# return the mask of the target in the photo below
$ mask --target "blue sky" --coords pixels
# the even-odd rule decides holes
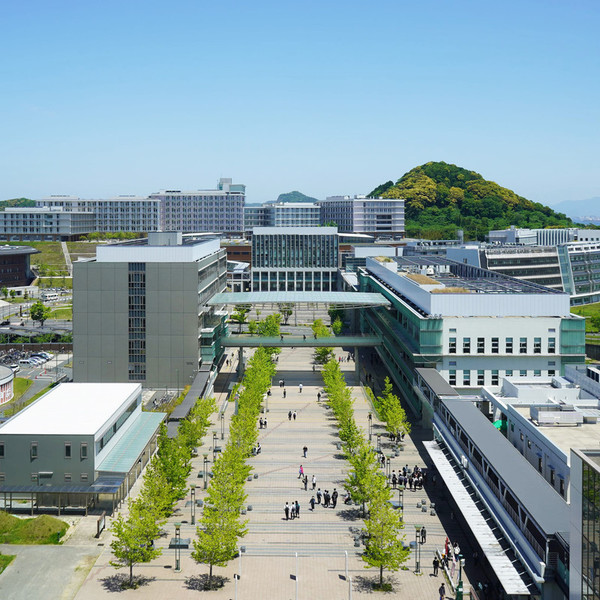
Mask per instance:
[[[426,161],[443,160],[471,169],[531,199],[546,203],[600,196],[600,3],[596,1],[528,0],[498,2],[403,0],[375,2],[353,1],[220,1],[6,0],[1,4],[0,121],[2,132],[0,198],[68,193],[88,198],[125,194],[146,194],[166,188],[193,189],[212,188],[221,176],[246,184],[249,203],[269,200],[295,188],[312,196],[364,193]]]

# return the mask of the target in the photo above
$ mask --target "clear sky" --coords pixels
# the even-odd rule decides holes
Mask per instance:
[[[147,194],[163,189],[204,189],[214,187],[221,176],[247,185],[248,202],[272,200],[280,193],[296,189],[313,196],[364,193],[424,162],[440,159],[473,170],[531,199],[546,203],[600,196],[600,2],[596,0],[508,0],[503,2],[436,0],[355,1],[177,0],[3,0],[1,13],[0,116],[2,139],[0,154],[0,199],[66,193],[92,199],[120,194]]]

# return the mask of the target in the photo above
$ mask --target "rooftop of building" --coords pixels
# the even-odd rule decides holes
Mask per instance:
[[[141,385],[130,383],[64,383],[54,388],[0,426],[0,436],[5,435],[93,435],[102,430],[114,414],[141,394]]]
[[[40,250],[27,246],[6,245],[2,245],[0,248],[0,256],[25,255],[40,253]]]
[[[325,227],[315,226],[313,227],[289,226],[283,227],[253,227],[253,236],[264,235],[323,235],[321,236],[330,235],[337,235],[338,231],[337,227]]]

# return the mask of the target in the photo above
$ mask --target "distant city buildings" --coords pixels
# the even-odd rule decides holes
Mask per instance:
[[[166,387],[182,389],[201,370],[209,372],[222,353],[218,341],[225,327],[226,314],[206,306],[207,299],[226,288],[226,257],[217,238],[196,240],[179,233],[150,233],[148,239],[97,247],[96,259],[74,262],[73,289],[73,336],[74,360],[73,373],[75,382],[139,382],[148,387]]]

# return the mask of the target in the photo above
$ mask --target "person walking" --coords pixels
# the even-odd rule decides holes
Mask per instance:
[[[445,593],[446,595],[445,585],[446,584],[442,583],[439,588],[439,596],[440,600],[445,600]]]
[[[314,511],[315,505],[315,498],[313,495],[310,500],[311,511]]]
[[[266,416],[263,420],[263,426],[265,430],[267,427],[268,421],[267,423],[267,419]]]
[[[332,508],[335,509],[336,507],[338,497],[338,493],[336,489],[337,488],[334,488],[331,499],[332,501]]]
[[[296,502],[292,501],[290,511],[292,520],[295,519],[296,515],[295,503]]]
[[[295,509],[297,518],[300,518],[300,505],[298,501],[296,501],[295,504]]]
[[[312,480],[312,490],[315,490],[316,484],[316,477],[313,473]]]
[[[321,397],[321,393],[320,390],[317,394],[317,401],[320,401]]]
[[[290,514],[290,508],[288,502],[286,502],[284,507],[284,511],[286,520],[289,520]]]
[[[316,494],[317,500],[317,504],[321,504],[322,497],[322,493],[320,489],[321,488],[318,488]]]
[[[299,467],[299,473],[298,478],[302,478],[304,475],[303,465],[301,464]]]
[[[305,475],[303,479],[303,482],[305,491],[307,491],[308,479],[307,475]]]
[[[303,385],[301,382],[299,385],[299,391],[300,395],[302,393]]]
[[[293,417],[294,421],[296,420],[297,416],[297,412],[295,411],[293,411]]]
[[[286,391],[285,387],[283,390],[283,398],[285,399],[287,394]]]
[[[421,544],[425,544],[426,542],[426,528],[423,526],[421,529]]]
[[[303,448],[303,457],[305,458],[307,457],[307,453],[308,449],[306,445]]]
[[[291,409],[288,413],[288,419],[290,422],[292,417],[292,413]]]
[[[433,574],[436,578],[438,576],[439,564],[440,564],[437,555],[435,555],[433,561]]]

